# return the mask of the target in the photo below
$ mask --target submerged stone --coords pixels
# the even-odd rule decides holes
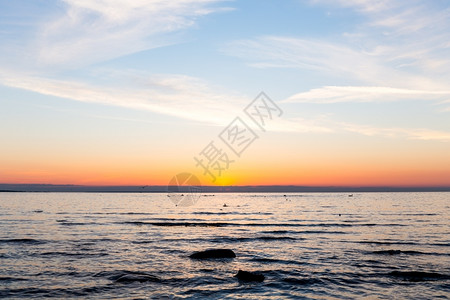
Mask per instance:
[[[198,252],[195,252],[189,256],[190,258],[197,259],[201,259],[222,258],[235,258],[236,256],[234,252],[232,250],[228,249],[211,249],[207,250]]]
[[[242,281],[253,282],[263,282],[265,278],[265,276],[261,274],[257,274],[257,273],[239,270],[237,274],[233,277],[237,277],[237,278]]]

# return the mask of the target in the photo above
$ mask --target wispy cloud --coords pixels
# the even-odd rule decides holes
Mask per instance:
[[[26,41],[22,40],[15,50],[18,54],[14,63],[25,68],[34,68],[34,71],[55,69],[60,70],[67,68],[79,68],[94,63],[145,50],[178,42],[171,34],[195,25],[198,18],[213,13],[229,9],[218,5],[222,0],[176,0],[172,1],[156,0],[61,0],[58,6],[59,10],[57,14],[50,12],[40,18],[34,20],[33,26],[29,26],[30,32],[22,33],[20,38],[29,37]]]
[[[106,60],[181,41],[171,35],[196,25],[199,17],[232,9],[221,5],[225,0],[177,0],[171,1],[153,0],[58,0],[57,11],[41,9],[41,18],[33,18],[21,32],[16,43],[9,41],[8,46],[0,49],[0,84],[48,95],[84,102],[111,105],[153,112],[211,124],[220,124],[228,120],[226,117],[239,101],[246,101],[246,97],[227,92],[200,79],[188,76],[175,74],[153,74],[149,72],[114,70],[101,70],[93,65]],[[74,68],[79,69],[81,73],[94,72],[98,75],[94,80],[69,78],[66,71]]]
[[[158,75],[127,71],[117,81],[117,86],[103,86],[82,81],[70,80],[60,80],[12,73],[0,74],[0,82],[5,85],[23,89],[43,94],[82,102],[118,106],[133,109],[149,111],[215,125],[223,125],[249,100],[243,96],[231,93],[221,92],[219,87],[215,87],[200,79],[187,76],[164,74]],[[121,81],[133,81],[134,83],[120,86]]]
[[[153,74],[129,70],[120,72],[116,70],[114,76],[118,86],[109,85],[103,86],[83,81],[69,80],[60,80],[10,73],[0,73],[0,82],[5,85],[38,93],[75,101],[121,107],[136,110],[147,111],[180,118],[213,126],[226,126],[238,115],[243,115],[243,109],[253,100],[253,96],[246,96],[235,92],[231,92],[201,79],[188,76],[172,74]],[[309,118],[297,118],[276,119],[268,125],[268,130],[280,132],[303,132],[329,133],[335,131],[321,119]],[[120,82],[128,82],[122,86]]]
[[[420,100],[431,100],[448,99],[450,96],[450,91],[422,90],[404,89],[387,87],[373,86],[326,86],[324,87],[310,90],[306,92],[296,94],[281,102],[292,103],[331,103],[354,102],[389,102],[403,100],[409,100],[413,99]]]
[[[325,6],[332,11],[332,7],[342,7],[352,9],[357,13],[365,16],[364,21],[356,24],[353,32],[342,32],[340,36],[325,39],[279,36],[263,36],[251,39],[234,41],[228,44],[224,51],[228,54],[242,58],[251,66],[262,68],[296,68],[315,71],[337,78],[345,78],[357,85],[372,86],[387,86],[397,88],[428,90],[449,90],[450,68],[450,44],[447,39],[450,28],[450,9],[443,9],[428,1],[380,1],[358,0],[344,1],[316,0],[311,3]]]
[[[384,67],[378,65],[371,56],[346,46],[319,40],[303,39],[290,37],[274,36],[265,36],[250,40],[240,40],[230,43],[224,50],[224,52],[247,60],[249,65],[254,67],[265,68],[271,67],[275,68],[292,68],[307,69],[325,73],[329,73],[339,76],[343,75],[365,80],[370,81],[377,77],[385,71]]]
[[[135,80],[135,86],[128,85],[128,88],[107,86],[103,87],[83,82],[43,78],[10,74],[0,74],[0,82],[6,85],[48,95],[82,102],[100,104],[153,112],[211,125],[216,126],[226,126],[237,115],[241,113],[243,108],[252,99],[243,95],[230,93],[197,78],[185,76],[165,74],[153,75],[128,71],[122,74],[122,79]],[[317,133],[324,134],[343,132],[350,132],[370,136],[379,136],[391,138],[402,138],[422,140],[450,141],[450,132],[440,131],[423,128],[412,129],[394,128],[379,128],[372,126],[335,121],[323,116],[312,116],[308,118],[293,117],[278,119],[268,125],[268,130],[279,132]],[[136,121],[143,121],[123,118],[119,120]],[[104,118],[112,118],[108,116],[93,116]]]
[[[394,1],[384,0],[373,1],[369,0],[311,0],[311,2],[315,4],[319,4],[336,5],[346,7],[351,7],[356,9],[359,11],[366,13],[374,13],[387,10],[392,8]]]
[[[266,36],[248,40],[240,40],[229,43],[224,52],[231,55],[245,59],[250,66],[261,68],[294,68],[313,71],[337,78],[345,78],[357,84],[385,86],[387,82],[392,86],[397,88],[430,90],[435,89],[442,90],[447,88],[448,84],[442,77],[442,73],[430,75],[426,74],[426,69],[420,72],[408,70],[406,66],[406,56],[410,59],[419,54],[408,52],[397,53],[388,46],[378,46],[371,49],[361,49],[361,46],[356,47],[352,45],[326,41],[276,36]],[[429,68],[432,64],[438,69],[440,63],[446,63],[444,59],[437,60],[429,59],[426,64]],[[409,62],[409,67],[413,66]]]
[[[433,141],[450,142],[450,132],[437,130],[432,130],[424,128],[382,128],[374,126],[355,124],[343,122],[336,124],[337,128],[340,128],[340,130],[357,133],[368,136],[378,136],[392,138],[405,138],[413,140],[422,140]]]
[[[350,83],[344,86],[334,86],[328,85],[297,93],[281,102],[288,103],[330,103],[365,102],[428,101],[441,107],[446,105],[450,95],[450,44],[447,39],[450,28],[450,9],[444,9],[428,1],[415,0],[409,1],[333,0],[310,0],[311,4],[326,7],[329,12],[333,13],[333,9],[347,9],[364,16],[363,21],[355,25],[353,32],[342,32],[340,36],[321,38],[282,36],[261,36],[250,39],[234,41],[226,45],[223,50],[226,54],[241,58],[250,66],[257,68],[293,68],[322,75]],[[378,128],[373,126],[350,124],[336,120],[325,125],[337,131],[347,131],[361,134],[412,139],[449,141],[449,132],[422,128]],[[444,108],[439,111],[450,111],[450,109]]]

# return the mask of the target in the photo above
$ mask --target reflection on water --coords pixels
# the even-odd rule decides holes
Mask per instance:
[[[45,297],[116,298],[222,298],[226,297],[251,299],[303,297],[310,298],[347,298],[374,297],[379,298],[446,297],[450,286],[450,206],[450,193],[362,193],[353,195],[330,193],[280,194],[220,194],[202,196],[195,206],[175,207],[165,194],[25,193],[0,193],[0,297],[39,298]],[[230,248],[238,255],[235,259],[198,261],[187,258],[192,252],[210,248]],[[234,276],[239,269],[261,272],[267,279],[262,283],[241,283]]]

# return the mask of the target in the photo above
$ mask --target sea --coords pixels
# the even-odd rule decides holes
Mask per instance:
[[[450,193],[446,192],[396,193],[241,193],[218,193],[200,194],[195,205],[186,206],[177,205],[164,193],[0,193],[0,298],[15,299],[315,299],[448,299],[450,295]],[[189,257],[192,253],[209,249],[230,249],[236,253],[236,258],[197,260]],[[264,282],[242,281],[234,276],[240,269],[265,276]]]

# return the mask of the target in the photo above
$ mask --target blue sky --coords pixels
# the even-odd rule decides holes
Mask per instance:
[[[270,131],[279,135],[267,141],[270,154],[274,143],[290,147],[295,153],[302,152],[302,140],[320,147],[330,148],[337,146],[331,137],[357,144],[368,138],[375,153],[391,148],[399,149],[392,157],[412,147],[422,150],[415,158],[422,161],[432,152],[449,169],[450,162],[444,153],[450,149],[450,4],[446,1],[376,1],[360,0],[232,1],[197,0],[164,1],[156,0],[114,1],[98,0],[25,1],[0,1],[0,136],[5,143],[3,158],[13,169],[23,165],[11,161],[32,161],[36,169],[57,176],[49,165],[35,163],[49,159],[43,153],[72,153],[76,160],[97,158],[96,152],[112,151],[110,159],[125,159],[132,154],[122,144],[141,149],[136,156],[142,158],[145,151],[154,151],[158,161],[170,160],[166,149],[177,149],[189,129],[191,137],[183,155],[167,151],[187,161],[238,114],[261,91],[265,91],[284,111],[283,117],[271,124]],[[142,143],[147,139],[158,143]],[[334,156],[329,152],[324,159]]]

